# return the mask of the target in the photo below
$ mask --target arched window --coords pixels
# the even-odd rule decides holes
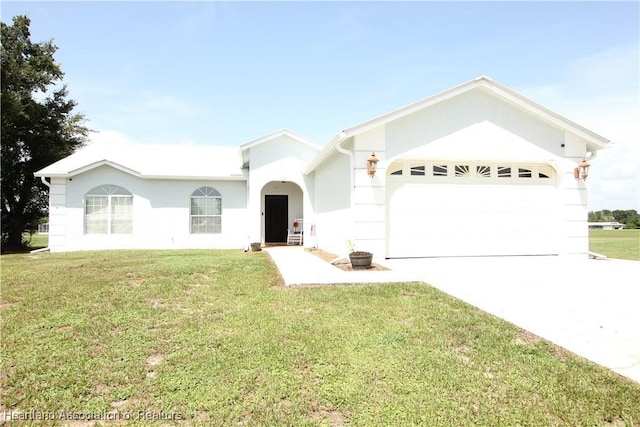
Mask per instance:
[[[219,192],[215,189],[211,187],[202,187],[191,193],[190,204],[190,229],[192,234],[221,234],[222,198]]]
[[[121,187],[114,185],[102,185],[89,191],[85,197],[85,234],[128,234],[132,233],[133,214],[133,195],[127,190]]]

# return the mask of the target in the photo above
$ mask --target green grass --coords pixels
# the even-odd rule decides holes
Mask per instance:
[[[31,250],[45,248],[48,246],[48,234],[35,233],[31,235],[25,232],[24,236],[24,240],[28,242],[28,245]]]
[[[2,304],[1,390],[3,410],[87,414],[102,414],[109,411],[132,418],[124,424],[147,425],[148,421],[138,419],[139,410],[151,414],[179,414],[191,425],[531,425],[634,425],[640,423],[640,386],[425,285],[417,284],[294,288],[282,288],[276,270],[265,253],[243,253],[236,251],[122,251],[59,254],[7,255],[2,257]]]
[[[626,230],[589,230],[590,244],[590,250],[597,253],[603,254],[610,258],[634,260],[640,261],[640,229],[630,229]]]

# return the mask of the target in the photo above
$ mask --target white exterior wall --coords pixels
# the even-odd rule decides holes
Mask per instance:
[[[354,239],[354,212],[352,208],[352,182],[353,177],[350,157],[341,153],[335,152],[317,168],[311,176],[314,181],[314,216],[311,222],[315,223],[316,236],[305,240],[311,244],[313,239],[314,246],[336,254],[345,254],[348,248],[347,239]]]
[[[49,242],[49,249],[53,252],[63,251],[66,243],[66,184],[64,179],[54,177],[51,181],[49,191],[50,196],[49,201],[49,232],[48,236]]]
[[[478,144],[486,143],[490,151],[474,150],[483,160],[492,158],[504,160],[506,155],[490,140],[497,136],[517,141],[511,154],[521,162],[531,153],[542,158],[548,152],[548,164],[553,166],[557,174],[557,198],[553,201],[558,227],[558,252],[563,255],[585,255],[588,249],[587,205],[585,184],[573,177],[573,170],[586,154],[586,143],[579,138],[539,119],[504,101],[496,98],[480,90],[476,90],[400,118],[385,125],[355,135],[354,154],[355,180],[353,199],[353,236],[359,249],[368,250],[380,255],[385,253],[385,185],[386,168],[392,161],[409,153],[415,155],[431,144],[441,144],[444,149],[438,150],[448,159],[479,160],[468,156],[469,152],[454,144],[452,136],[457,135],[468,143],[476,138]],[[366,160],[374,150],[380,161],[375,179],[368,178],[366,171]],[[477,131],[486,132],[485,136]],[[539,158],[531,160],[539,162]]]
[[[310,241],[306,238],[310,235],[313,213],[309,188],[310,179],[302,175],[302,170],[317,152],[315,149],[288,136],[283,135],[249,148],[248,158],[250,170],[249,175],[248,212],[249,238],[251,242],[264,242],[264,194],[281,194],[289,196],[289,226],[295,218],[304,218],[305,246],[310,246]]]
[[[587,183],[574,178],[574,169],[586,156],[586,143],[579,138],[569,133],[564,134],[564,154],[566,160],[563,164],[563,175],[559,187],[563,195],[562,199],[563,203],[561,212],[564,225],[563,232],[563,253],[567,255],[577,255],[581,256],[587,253],[589,249],[587,194]]]
[[[386,138],[386,126],[381,126],[357,135],[354,139],[354,164],[355,174],[353,206],[354,218],[353,236],[356,249],[372,252],[377,257],[383,257],[385,252],[386,220],[385,216]],[[367,171],[368,160],[374,151],[379,160],[376,174],[372,179]]]
[[[52,251],[62,251],[108,249],[146,249],[199,248],[243,248],[247,241],[248,231],[247,226],[246,181],[170,180],[144,180],[108,166],[103,166],[66,180],[65,196],[66,206],[66,221],[63,236],[53,238],[50,245]],[[121,186],[133,194],[133,229],[131,234],[85,234],[84,202],[86,193],[95,187],[108,184]],[[222,234],[190,234],[190,195],[201,186],[210,186],[218,190],[222,197]],[[60,221],[53,219],[51,225],[61,226]]]
[[[478,89],[464,94],[400,118],[388,124],[386,132],[386,143],[387,155],[389,159],[394,158],[418,147],[432,143],[445,138],[479,123],[488,122],[502,129],[527,141],[532,142],[549,153],[559,156],[563,155],[564,132],[517,108]],[[452,153],[463,159],[465,153]],[[488,153],[498,157],[502,153]]]

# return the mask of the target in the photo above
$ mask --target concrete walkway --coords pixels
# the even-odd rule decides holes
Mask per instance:
[[[373,260],[391,269],[390,271],[344,271],[297,247],[273,247],[266,249],[276,264],[287,286],[318,284],[373,283],[418,281],[425,282],[453,296],[531,332],[586,358],[640,383],[640,309],[640,262],[620,260],[591,260],[544,256],[538,257],[479,257]]]
[[[385,271],[345,271],[333,265],[306,251],[301,246],[275,246],[265,248],[277,266],[286,286],[329,284],[346,284],[381,283],[415,281],[422,281],[416,274],[393,270]]]

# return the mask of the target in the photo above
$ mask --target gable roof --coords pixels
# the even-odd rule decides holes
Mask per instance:
[[[306,145],[315,150],[320,150],[320,146],[305,138],[286,128],[282,128],[269,134],[241,145],[240,148],[243,152],[251,148],[281,136],[287,136],[293,139]]]
[[[287,129],[284,128],[244,144],[238,147],[207,145],[180,144],[176,145],[164,144],[120,143],[109,144],[101,143],[91,144],[35,173],[39,177],[71,177],[105,165],[144,179],[209,179],[246,180],[247,176],[243,168],[243,154],[251,148],[279,137],[287,136],[318,152],[321,148],[309,140]]]
[[[105,165],[144,179],[246,179],[242,166],[240,150],[236,147],[205,145],[190,145],[146,144],[126,143],[106,144],[102,143],[89,145],[35,173],[38,177],[71,177]]]
[[[330,155],[336,150],[338,145],[348,138],[377,127],[382,126],[393,121],[478,88],[481,88],[510,103],[540,119],[564,129],[586,140],[589,152],[608,147],[609,140],[579,125],[486,76],[482,76],[426,98],[348,128],[336,134],[307,167],[304,172],[306,174],[310,173]]]

